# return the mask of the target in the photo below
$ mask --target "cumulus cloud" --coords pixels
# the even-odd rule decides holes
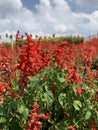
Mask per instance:
[[[23,5],[21,1],[22,0],[14,0],[16,1],[10,0],[0,0],[0,23],[1,27],[0,29],[0,33],[7,32],[13,33],[14,32],[18,30],[22,31],[20,32],[22,33],[26,32],[34,34],[43,35],[54,34],[52,33],[59,34],[79,34],[83,35],[89,32],[89,31],[96,32],[98,29],[98,22],[97,24],[98,19],[98,15],[97,6],[95,6],[96,7],[94,11],[94,3],[93,3],[92,4],[92,0],[86,1],[82,0],[75,0],[75,3],[72,3],[79,7],[81,4],[81,8],[83,9],[89,7],[90,10],[91,5],[93,5],[91,9],[92,11],[92,13],[83,12],[79,11],[80,12],[74,11],[72,10],[72,6],[68,3],[72,1],[70,0],[40,0],[40,1],[36,6],[36,12],[32,11],[34,10],[29,10],[25,7]],[[96,2],[98,0],[93,0],[93,2],[95,1]],[[83,3],[84,1],[85,3],[85,4]],[[85,5],[89,4],[88,5],[88,6]]]

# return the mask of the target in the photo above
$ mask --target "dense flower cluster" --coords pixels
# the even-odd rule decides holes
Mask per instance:
[[[22,51],[21,49],[21,53],[19,57],[18,63],[19,65],[18,64],[18,69],[21,70],[20,79],[19,84],[21,91],[24,91],[24,89],[27,85],[28,76],[34,76],[34,75],[45,67],[49,67],[51,62],[51,58],[48,55],[42,48],[39,40],[37,43],[32,40],[32,38],[28,35],[27,34],[27,39],[23,46]]]
[[[8,84],[4,82],[0,82],[0,104],[3,104],[5,92],[10,90],[11,89],[9,85]]]
[[[7,49],[5,48],[0,44],[0,80],[5,81],[7,81],[8,83],[9,79],[10,72],[9,61],[8,63],[9,59],[9,56],[7,54]]]
[[[28,118],[32,118],[27,122],[26,126],[26,130],[41,130],[42,128],[42,121],[41,123],[40,119],[46,119],[46,120],[50,119],[50,117],[49,113],[45,114],[47,115],[41,114],[40,115],[41,111],[38,107],[38,104],[35,102],[34,101],[33,108],[31,111],[31,114],[27,115],[30,117]]]

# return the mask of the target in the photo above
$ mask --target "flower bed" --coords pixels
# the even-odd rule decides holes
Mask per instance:
[[[48,42],[42,44],[40,40],[34,42],[31,37],[27,34],[27,39],[21,49],[18,45],[18,40],[16,45],[12,48],[7,48],[0,44],[0,129],[7,130],[47,130],[45,129],[52,130],[98,130],[98,65],[97,61],[98,55],[98,39],[94,39],[90,41],[75,45],[67,42],[66,41],[61,43],[56,44],[52,44]]]

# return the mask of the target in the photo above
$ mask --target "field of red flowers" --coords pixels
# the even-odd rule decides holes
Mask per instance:
[[[74,44],[66,42],[67,41],[63,42],[54,44],[47,42],[41,43],[40,39],[35,42],[28,34],[23,46],[19,48],[18,41],[18,37],[16,37],[16,44],[11,48],[9,47],[7,48],[2,45],[4,44],[0,44],[0,130],[98,130],[98,39],[96,38],[89,41],[78,44]]]

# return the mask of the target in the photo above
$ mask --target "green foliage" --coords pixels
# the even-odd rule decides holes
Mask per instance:
[[[92,65],[92,69],[98,69],[98,58],[97,58],[93,61]]]
[[[3,43],[4,47],[9,48],[11,48],[12,44],[12,42],[3,42],[2,45]]]
[[[91,98],[95,96],[95,94],[91,88],[85,84],[82,86],[84,93],[80,95],[77,95],[76,91],[77,87],[75,84],[64,84],[64,83],[66,80],[66,71],[62,70],[59,69],[54,66],[52,68],[46,69],[35,76],[29,78],[28,86],[26,90],[26,94],[24,94],[29,96],[24,99],[25,102],[26,98],[31,99],[39,104],[40,109],[44,112],[45,112],[49,111],[51,115],[51,119],[46,122],[43,128],[44,130],[47,129],[51,130],[52,129],[56,130],[61,129],[63,129],[62,130],[66,128],[66,130],[69,125],[73,125],[76,129],[86,129],[90,127],[89,123],[93,118],[96,119],[97,117],[98,116],[94,114],[94,110],[97,110],[97,106],[96,108],[97,103],[95,102],[90,102]],[[27,105],[28,107],[31,103],[31,100],[29,101],[28,99],[29,103]],[[91,92],[92,90],[92,94]]]
[[[23,40],[21,40],[18,42],[18,46],[21,47],[24,45],[25,40],[21,39]]]
[[[75,36],[69,35],[71,36],[65,36],[57,37],[49,38],[45,38],[41,39],[42,44],[43,43],[46,42],[50,42],[55,44],[60,43],[66,41],[73,44],[78,44],[83,42],[84,40],[84,38],[78,35],[79,36]],[[6,48],[10,48],[12,46],[12,42],[3,42],[3,44]],[[25,40],[23,39],[18,42],[18,46],[21,47],[24,45]],[[15,42],[13,41],[14,46],[15,44]],[[36,39],[35,40],[36,42]]]
[[[74,100],[73,105],[76,111],[77,109],[79,112],[80,108],[82,108],[82,104],[81,101],[77,100]]]
[[[29,114],[32,107],[32,102],[37,102],[42,113],[46,113],[49,112],[51,118],[47,121],[43,121],[43,130],[47,130],[45,129],[52,130],[56,130],[60,129],[63,130],[67,129],[67,127],[71,125],[75,127],[77,130],[80,129],[90,129],[90,125],[89,125],[92,119],[96,120],[96,128],[98,128],[98,121],[97,123],[98,114],[95,114],[94,111],[97,111],[98,105],[97,101],[96,103],[90,100],[95,97],[95,95],[94,90],[85,84],[82,87],[83,92],[81,95],[77,95],[77,86],[74,84],[65,84],[66,78],[66,71],[62,69],[62,70],[56,67],[57,66],[52,66],[51,68],[47,68],[45,69],[41,72],[32,77],[29,77],[28,82],[27,89],[26,87],[24,95],[21,94],[22,98],[17,98],[7,97],[7,95],[4,102],[0,107],[0,128],[4,130],[15,130],[19,129],[20,130],[25,130],[25,126],[28,119],[28,114]],[[20,93],[18,89],[14,89],[14,86],[13,88],[14,92]]]
[[[75,36],[69,35],[71,36],[65,36],[52,38],[45,38],[44,40],[44,38],[40,41],[43,42],[48,42],[46,41],[53,43],[58,43],[66,41],[70,43],[77,44],[82,43],[84,40],[84,38],[78,35],[79,36]]]

